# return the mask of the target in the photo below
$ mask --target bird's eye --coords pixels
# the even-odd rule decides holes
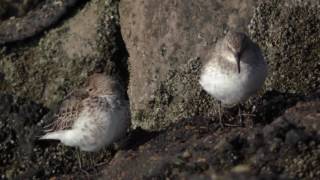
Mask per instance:
[[[89,92],[93,91],[93,88],[89,88],[88,90]]]

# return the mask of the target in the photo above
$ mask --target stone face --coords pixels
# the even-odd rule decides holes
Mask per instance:
[[[272,0],[270,1],[262,1],[255,11],[255,13],[250,25],[250,34],[262,49],[269,64],[269,75],[266,84],[268,90],[272,89],[284,92],[308,94],[320,88],[320,30],[320,2],[315,0],[297,1],[286,0],[284,1]]]
[[[113,74],[115,63],[111,61],[116,51],[115,34],[117,25],[111,17],[116,17],[116,6],[111,6],[109,2],[95,0],[87,4],[71,18],[66,20],[63,24],[54,28],[41,37],[41,39],[36,39],[25,42],[18,45],[8,45],[0,47],[0,73],[4,75],[0,83],[0,90],[13,93],[19,96],[32,98],[35,101],[43,104],[49,107],[53,107],[57,102],[61,101],[63,97],[75,88],[79,87],[85,80],[89,74],[95,71],[107,71]]]
[[[197,1],[189,1],[179,0],[175,1],[167,0],[161,2],[154,0],[139,0],[135,1],[123,0],[120,4],[121,31],[129,53],[129,60],[130,81],[128,89],[128,94],[131,103],[132,117],[133,125],[142,127],[148,129],[160,129],[165,127],[178,118],[192,116],[199,114],[207,114],[214,113],[212,99],[203,98],[205,93],[201,92],[198,82],[198,77],[201,65],[207,55],[209,50],[213,48],[216,41],[229,29],[237,29],[246,32],[251,17],[254,9],[255,1],[249,0],[225,1],[213,1],[209,0]]]

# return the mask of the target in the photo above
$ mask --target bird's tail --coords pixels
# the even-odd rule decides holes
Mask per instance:
[[[44,135],[39,138],[41,140],[58,140],[62,141],[61,140],[65,135],[65,131],[64,130],[60,131],[50,132]]]
[[[60,130],[58,131],[50,132],[46,134],[45,135],[40,137],[39,140],[58,140],[62,143],[68,146],[77,146],[81,140],[81,137],[83,137],[78,135],[80,134],[76,131],[72,130]]]

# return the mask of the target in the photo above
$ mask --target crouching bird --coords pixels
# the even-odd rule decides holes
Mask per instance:
[[[47,139],[56,140],[60,140],[64,145],[77,147],[82,151],[90,151],[88,152],[96,151],[115,142],[125,134],[127,129],[130,124],[130,116],[129,103],[125,98],[125,92],[122,86],[114,78],[101,74],[95,73],[88,78],[87,86],[85,89],[76,91],[78,95],[75,93],[64,101],[55,115],[53,121],[50,126],[51,127],[44,136],[40,137],[41,140]]]

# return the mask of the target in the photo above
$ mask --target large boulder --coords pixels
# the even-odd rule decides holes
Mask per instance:
[[[87,3],[80,9],[75,9],[71,15],[73,16],[49,31],[42,36],[35,37],[26,41],[15,44],[4,45],[0,47],[0,73],[3,77],[0,83],[0,91],[10,92],[19,96],[31,98],[38,103],[42,103],[48,107],[52,107],[64,98],[63,97],[75,88],[79,87],[84,82],[88,75],[94,71],[107,71],[112,75],[117,69],[115,64],[120,64],[121,58],[118,52],[119,46],[117,40],[119,31],[117,22],[117,5],[112,1],[93,0]]]
[[[198,81],[199,71],[201,68],[201,62],[205,60],[208,50],[212,49],[218,38],[222,37],[228,29],[236,29],[246,32],[256,3],[252,0],[220,1],[203,0],[205,1],[166,0],[161,2],[154,0],[122,0],[120,3],[120,17],[121,29],[126,46],[130,55],[129,60],[130,83],[128,89],[128,94],[131,103],[132,119],[133,125],[142,127],[146,129],[161,129],[180,118],[206,114],[207,115],[215,113],[215,105],[209,97],[200,89]]]

